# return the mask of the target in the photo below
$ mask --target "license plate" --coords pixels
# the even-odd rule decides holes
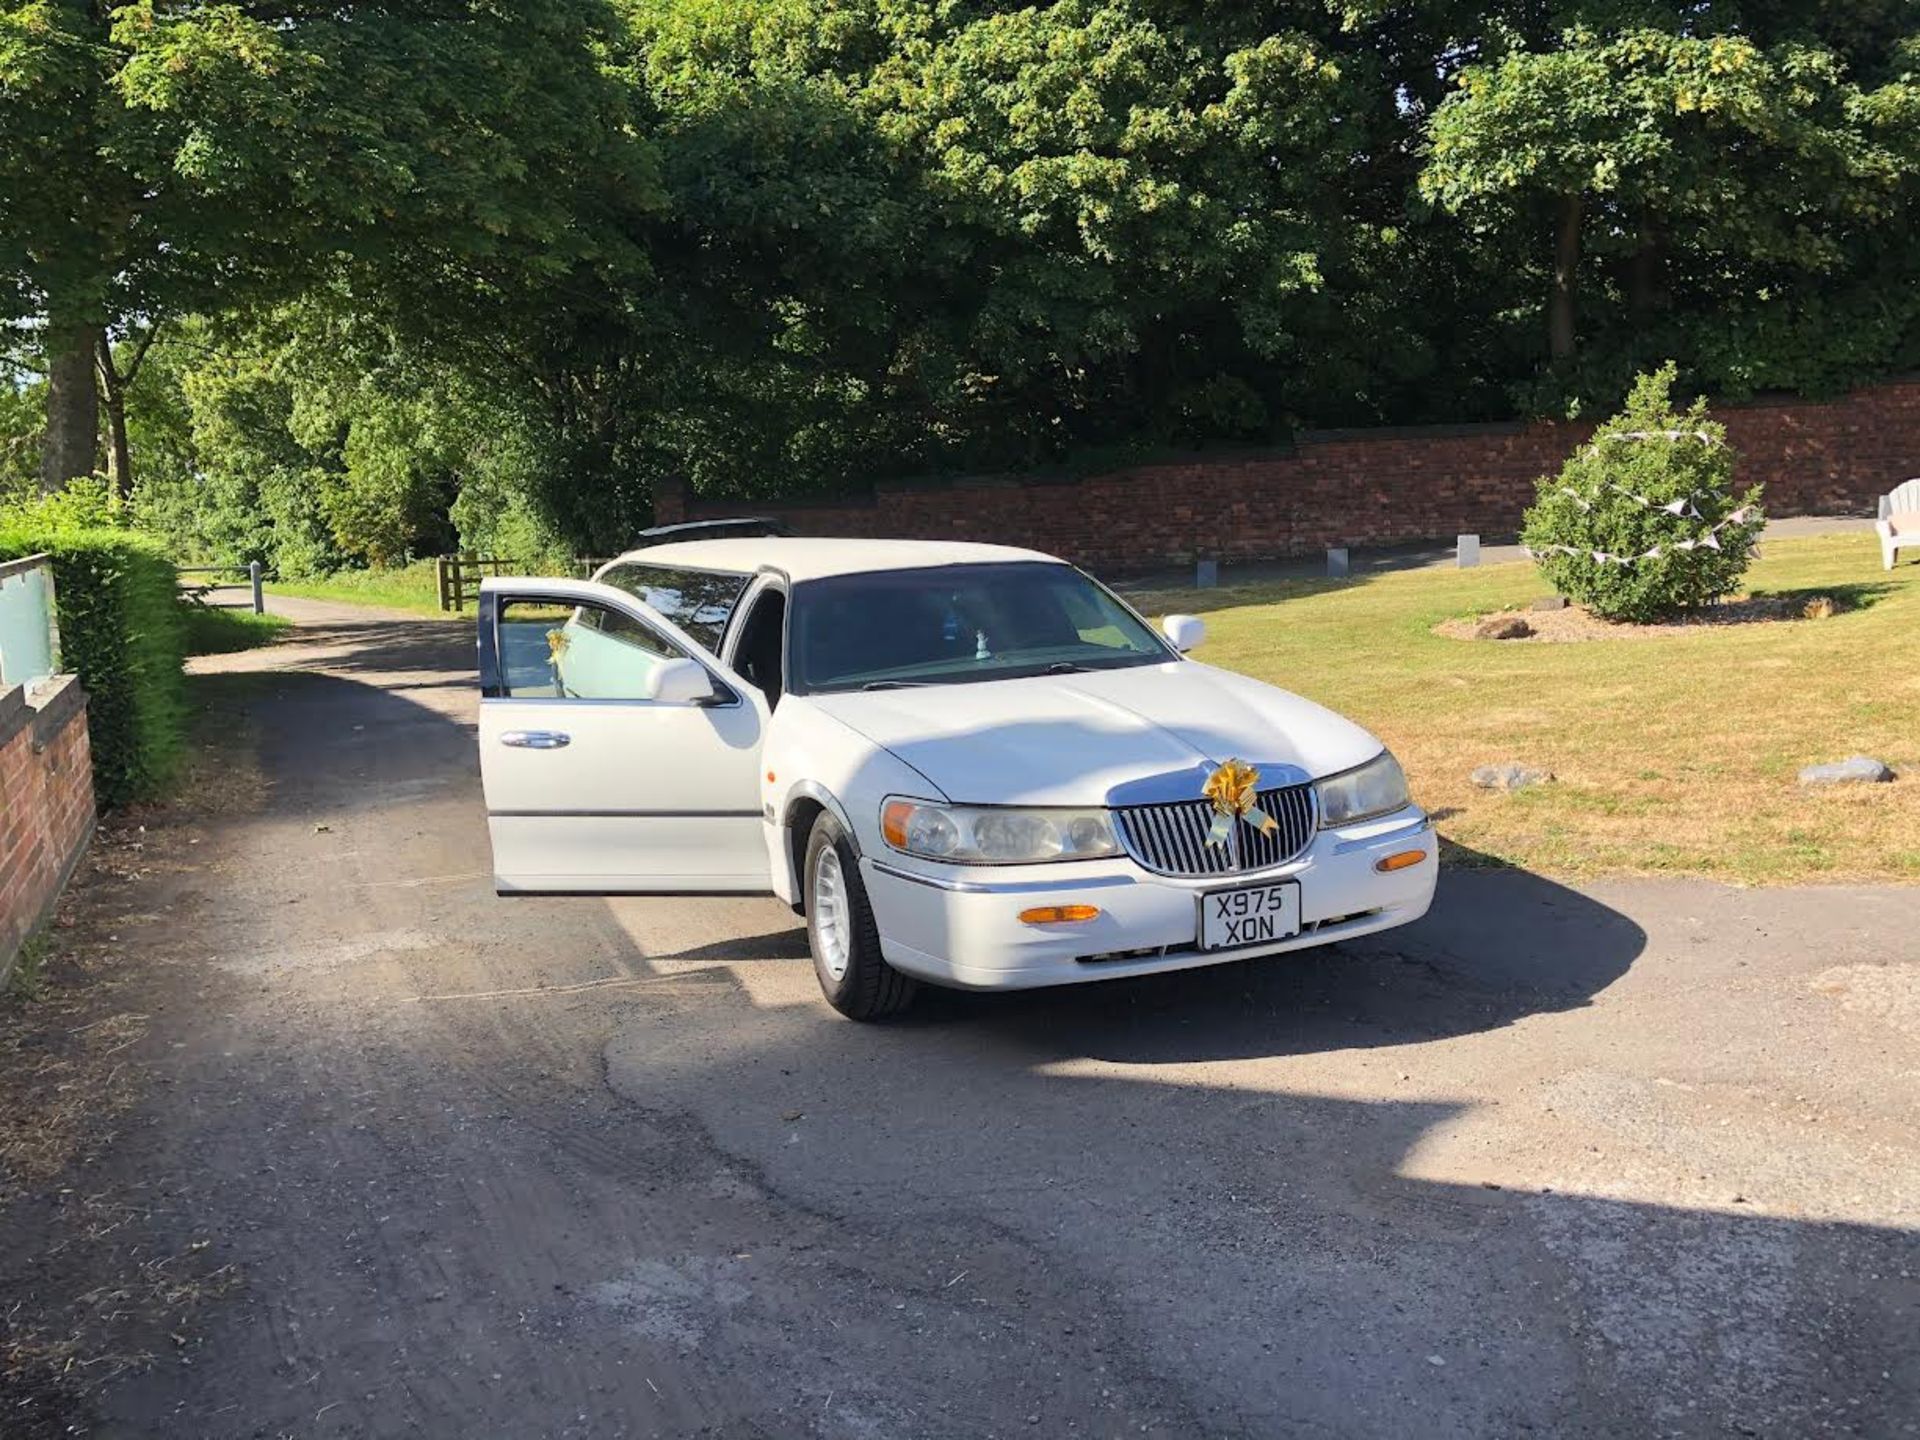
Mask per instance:
[[[1200,947],[1204,950],[1219,950],[1283,941],[1301,933],[1300,886],[1296,880],[1264,883],[1202,894]]]

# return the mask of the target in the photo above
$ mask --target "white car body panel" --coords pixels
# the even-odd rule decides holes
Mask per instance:
[[[483,595],[604,604],[642,620],[704,664],[735,693],[731,703],[711,707],[646,700],[481,697],[478,730],[483,782],[498,890],[514,891],[753,891],[767,889],[758,759],[768,720],[764,699],[668,621],[624,592],[590,582],[542,579],[483,582]],[[561,748],[528,748],[507,744],[508,737],[530,733],[567,737]],[[596,672],[608,667],[591,632],[573,641]]]
[[[1368,762],[1383,748],[1365,729],[1300,696],[1181,657],[1126,668],[882,690],[783,695],[775,707],[738,673],[626,591],[589,581],[487,581],[484,592],[594,601],[645,621],[708,669],[737,699],[723,708],[645,702],[482,698],[480,744],[499,888],[606,891],[768,890],[799,908],[799,862],[816,815],[834,813],[852,840],[888,963],[923,980],[964,988],[1017,988],[1082,982],[1254,958],[1381,930],[1418,918],[1432,901],[1438,848],[1426,814],[1415,806],[1340,829],[1320,828],[1297,856],[1270,871],[1201,879],[1154,874],[1129,856],[1038,864],[974,865],[938,862],[893,851],[880,832],[881,805],[891,797],[980,805],[1096,807],[1196,800],[1210,771],[1231,756],[1259,766],[1262,787],[1308,783]],[[802,587],[807,578],[934,565],[1051,560],[1031,552],[989,546],[750,538],[656,545],[615,562],[762,575],[738,602],[722,650],[729,661],[751,598],[767,587]],[[1258,879],[1297,880],[1302,933],[1272,944],[1229,950],[1198,949],[1201,896]],[[1099,918],[1075,925],[1031,925],[1018,918],[1030,906],[1095,904]],[[501,743],[509,730],[559,729],[574,740],[564,751],[518,751]],[[1383,856],[1419,850],[1422,861],[1387,874],[1373,868]]]
[[[1192,660],[1108,671],[816,697],[814,703],[921,772],[955,802],[1045,806],[1105,805],[1128,784],[1215,766],[1232,755],[1259,765],[1268,784],[1335,773],[1369,760],[1382,746],[1362,728],[1303,698]],[[1200,792],[1191,788],[1163,798],[1189,798]]]

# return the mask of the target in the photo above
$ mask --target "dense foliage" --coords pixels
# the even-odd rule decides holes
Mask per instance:
[[[1818,394],[1920,364],[1920,0],[1543,3],[1095,0],[350,0],[334,5],[0,0],[0,303],[27,386],[0,413],[0,486],[101,465],[131,489],[139,521],[179,547],[304,573],[447,548],[606,551],[644,524],[663,476],[740,500],[802,494],[916,472],[1102,465],[1148,449],[1276,440],[1301,427],[1586,413],[1618,404],[1634,374],[1673,356],[1688,387],[1731,398],[1774,387]],[[89,429],[74,354],[94,356],[106,441]]]
[[[56,506],[0,515],[0,560],[46,551],[53,565],[62,666],[78,674],[89,695],[88,721],[97,802],[108,807],[154,794],[173,775],[181,758],[185,704],[181,664],[186,644],[174,566],[154,539],[97,523],[107,517],[99,508]]]
[[[1558,476],[1542,479],[1539,499],[1526,516],[1522,540],[1534,552],[1544,576],[1560,592],[1606,618],[1642,622],[1665,618],[1733,594],[1748,568],[1764,521],[1759,486],[1736,496],[1733,491],[1736,458],[1726,443],[1724,428],[1709,419],[1703,398],[1681,411],[1669,399],[1676,372],[1669,365],[1636,381],[1623,411],[1598,428],[1592,440],[1570,458]]]

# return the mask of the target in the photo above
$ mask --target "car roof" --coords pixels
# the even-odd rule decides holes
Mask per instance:
[[[626,552],[615,563],[632,562],[751,574],[763,569],[777,569],[795,582],[840,575],[950,565],[1031,561],[1058,563],[1057,557],[1017,547],[961,542],[760,536],[664,543]]]

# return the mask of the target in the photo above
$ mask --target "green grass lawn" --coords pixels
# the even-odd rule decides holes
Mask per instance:
[[[1288,583],[1234,590],[1160,592],[1135,599],[1152,614],[1204,610],[1210,634],[1198,657],[1321,700],[1375,730],[1403,759],[1418,799],[1437,814],[1454,863],[1510,863],[1566,876],[1630,873],[1696,874],[1746,882],[1920,878],[1920,564],[1883,572],[1873,535],[1769,542],[1747,578],[1751,591],[1836,594],[1851,607],[1832,617],[1704,628],[1665,638],[1612,638],[1561,644],[1454,640],[1432,633],[1439,621],[1523,605],[1549,591],[1530,564],[1402,572],[1349,581]],[[1800,766],[1858,754],[1879,757],[1902,774],[1894,784],[1807,792],[1795,782]],[[1552,770],[1556,782],[1510,795],[1478,791],[1466,778],[1476,765],[1512,759]]]
[[[235,652],[273,643],[293,623],[280,616],[257,615],[248,610],[183,604],[182,611],[187,625],[188,655],[208,655]]]
[[[339,601],[440,617],[435,562],[429,558],[402,568],[341,571],[329,577],[272,583],[267,586],[268,593],[297,597]]]

